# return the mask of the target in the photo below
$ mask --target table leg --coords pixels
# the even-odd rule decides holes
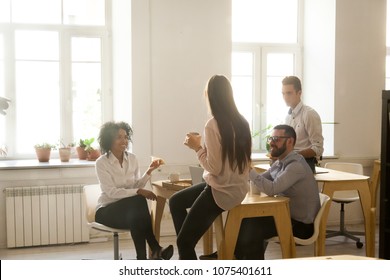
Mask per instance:
[[[296,256],[295,243],[293,235],[291,223],[285,222],[291,220],[290,218],[289,209],[287,209],[288,205],[284,205],[278,207],[277,211],[275,211],[274,218],[275,224],[279,238],[283,258],[293,258]]]
[[[344,181],[340,182],[334,181],[324,182],[323,188],[322,192],[327,195],[332,199],[334,191],[343,190],[357,190],[359,193],[362,210],[364,218],[365,227],[366,249],[366,255],[373,258],[375,249],[374,244],[375,243],[370,226],[371,222],[370,205],[371,199],[369,187],[368,180],[364,180],[360,181],[352,180],[354,181]],[[326,226],[328,217],[329,210],[331,203],[329,203],[326,207],[323,214],[323,218],[320,225],[320,230],[318,238],[316,245],[316,252],[319,257],[325,255]]]
[[[242,218],[241,216],[236,214],[236,213],[240,212],[238,211],[230,210],[226,219],[226,222],[224,231],[225,237],[223,241],[222,242],[222,246],[219,246],[223,249],[218,251],[218,259],[227,260],[232,260],[234,255],[235,246],[237,241],[238,236]]]
[[[362,210],[364,217],[365,229],[366,251],[366,256],[369,257],[374,257],[375,251],[375,238],[372,234],[371,223],[372,216],[371,211],[371,195],[370,193],[368,181],[366,182],[360,181],[357,185],[357,191],[358,189],[361,204]]]
[[[160,240],[160,234],[161,222],[163,214],[166,201],[166,198],[160,197],[162,196],[157,196],[157,199],[154,201],[152,201],[151,212],[152,228],[157,241],[159,242]]]

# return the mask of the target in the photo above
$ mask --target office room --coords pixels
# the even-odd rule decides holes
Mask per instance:
[[[281,79],[287,75],[298,75],[302,81],[302,96],[304,103],[314,108],[321,117],[324,137],[324,152],[320,166],[332,161],[362,164],[364,176],[371,176],[375,160],[381,159],[381,124],[382,92],[386,87],[386,55],[386,0],[301,0],[280,2],[277,10],[271,6],[274,16],[269,16],[270,20],[295,17],[294,21],[283,23],[288,30],[295,30],[293,41],[260,43],[248,42],[244,35],[233,31],[232,9],[241,3],[254,1],[228,0],[105,0],[105,23],[94,29],[84,28],[71,13],[63,25],[75,25],[74,29],[58,28],[60,42],[68,42],[69,46],[63,48],[57,60],[60,89],[55,88],[55,79],[45,90],[55,89],[58,96],[43,100],[48,94],[40,93],[36,99],[30,94],[20,95],[17,78],[18,60],[13,61],[6,55],[19,53],[6,44],[18,29],[29,30],[29,24],[0,23],[2,53],[0,59],[3,67],[9,63],[13,67],[0,69],[1,96],[7,98],[8,107],[0,118],[0,136],[2,151],[0,163],[0,259],[39,259],[78,259],[75,254],[62,257],[60,252],[72,250],[80,253],[80,259],[112,258],[112,241],[109,235],[94,231],[80,232],[82,243],[65,236],[61,244],[16,245],[8,240],[6,201],[6,189],[14,187],[88,185],[97,183],[94,161],[79,160],[74,151],[69,162],[61,162],[57,150],[53,150],[49,163],[38,163],[34,150],[36,142],[51,142],[76,143],[81,138],[97,138],[100,124],[112,120],[129,122],[134,132],[130,151],[136,154],[142,171],[147,169],[152,156],[164,159],[165,164],[155,171],[147,188],[152,189],[152,181],[166,180],[171,173],[178,172],[182,180],[190,177],[188,167],[199,164],[196,155],[183,144],[187,132],[196,131],[202,134],[204,126],[209,117],[204,92],[206,83],[212,75],[221,74],[232,80],[233,89],[239,89],[239,75],[233,64],[238,62],[235,55],[245,53],[253,55],[253,70],[250,75],[253,94],[249,104],[241,100],[239,108],[249,120],[252,131],[259,131],[284,119],[288,109],[281,98]],[[72,61],[71,49],[78,46],[71,38],[98,38],[100,52],[91,49],[89,60],[99,53],[98,67],[76,67],[83,59]],[[325,255],[330,255],[329,250],[336,242],[334,254],[366,256],[366,246],[356,248],[354,241],[340,239],[325,241]],[[346,225],[364,231],[364,219],[359,202],[346,205]],[[175,233],[167,205],[161,218],[161,242],[175,242]],[[252,156],[253,164],[265,164],[269,162],[261,142],[263,137],[253,138],[254,147]],[[332,202],[329,211],[327,225],[338,229],[340,205]],[[99,99],[95,96],[81,97],[81,91],[99,80]],[[379,210],[375,214],[376,225],[374,257],[379,257]],[[134,259],[134,253],[120,243],[123,259]],[[270,245],[271,252],[268,258],[282,258],[278,245]],[[303,253],[297,245],[297,257],[313,256],[313,246]],[[94,247],[92,255],[76,248],[77,244]],[[75,100],[86,103],[90,97],[92,110],[76,104]],[[80,84],[74,83],[70,69],[76,69]],[[267,102],[272,94],[278,95],[280,103]],[[31,114],[30,121],[20,108],[28,109]],[[36,29],[52,30],[46,23]],[[36,84],[31,83],[33,93],[38,92]],[[47,114],[42,113],[44,106],[50,105]],[[129,246],[130,236],[121,238]],[[106,252],[102,255],[98,254],[100,245]],[[90,126],[78,123],[85,118]],[[29,125],[20,129],[18,121]],[[198,244],[197,251],[202,254],[202,244]],[[276,67],[277,75],[272,72],[271,66]],[[91,1],[80,1],[87,6]],[[28,250],[39,250],[30,255]],[[240,99],[239,93],[235,92],[236,99]],[[267,37],[268,25],[263,35]],[[258,11],[265,18],[267,13]],[[176,251],[173,258],[179,259]],[[287,62],[282,60],[285,54]]]

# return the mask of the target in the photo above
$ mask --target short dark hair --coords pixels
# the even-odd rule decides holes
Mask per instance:
[[[107,156],[117,135],[119,130],[121,129],[125,130],[126,133],[130,142],[132,141],[132,137],[133,133],[132,129],[128,123],[124,122],[115,122],[111,121],[103,124],[101,127],[98,139],[99,144],[102,154],[107,153]]]
[[[284,130],[285,136],[292,137],[294,140],[294,144],[295,146],[296,138],[296,133],[293,127],[289,126],[290,125],[280,124],[282,125],[278,125],[273,128],[275,130]]]
[[[287,76],[282,80],[282,84],[285,85],[293,85],[295,90],[297,91],[301,91],[302,89],[301,82],[299,78],[295,76]]]

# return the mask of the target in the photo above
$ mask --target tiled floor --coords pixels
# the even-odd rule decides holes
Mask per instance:
[[[92,259],[113,259],[112,241],[78,244],[71,245],[49,246],[26,248],[4,249],[0,249],[0,260],[8,260],[69,260]],[[343,237],[335,237],[326,240],[326,255],[348,255],[365,256],[365,247],[358,249],[354,241],[347,240]],[[123,259],[135,259],[134,245],[131,239],[128,238],[120,240],[120,251]],[[268,247],[266,253],[266,259],[281,259],[281,253],[279,245],[271,242]],[[308,246],[296,246],[297,257],[312,257],[314,250],[313,245]],[[161,238],[161,245],[166,246],[170,244],[175,244],[175,236],[166,236]],[[364,230],[362,225],[348,226],[349,230]],[[196,247],[198,256],[202,254],[202,241]],[[376,250],[375,256],[378,257],[378,231],[376,231]],[[175,246],[175,252],[172,259],[178,259],[177,251]],[[360,240],[364,243],[364,237]]]

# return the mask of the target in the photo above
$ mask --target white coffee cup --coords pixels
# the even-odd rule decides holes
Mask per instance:
[[[170,181],[171,182],[178,182],[180,179],[180,174],[176,172],[173,172],[169,174],[168,178]]]

